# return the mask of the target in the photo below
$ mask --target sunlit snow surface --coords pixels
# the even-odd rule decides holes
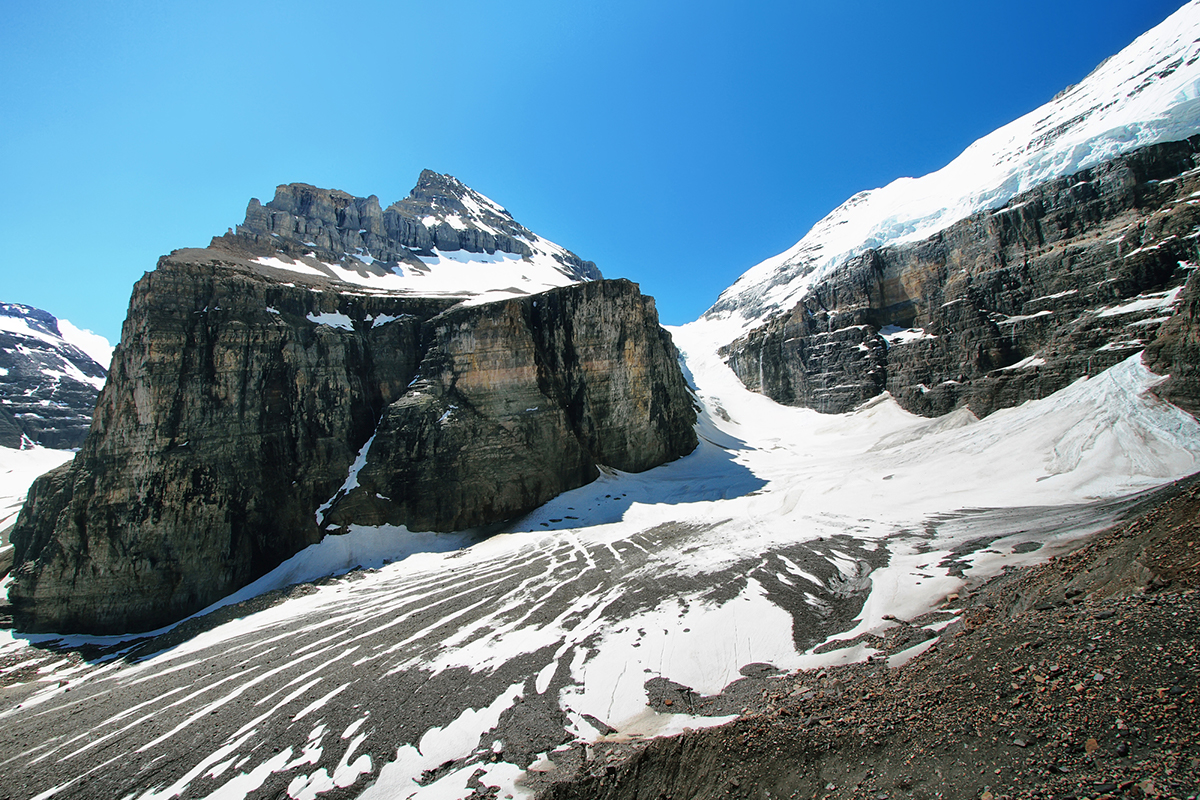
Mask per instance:
[[[431,255],[419,255],[420,266],[402,264],[387,268],[368,255],[351,253],[343,263],[321,262],[311,254],[301,259],[273,256],[253,259],[256,264],[305,276],[331,278],[372,292],[423,297],[456,297],[471,305],[541,292],[580,281],[558,257],[568,256],[568,252],[553,242],[535,236],[526,242],[534,252],[528,256],[497,251],[493,253],[431,250]],[[491,230],[486,225],[473,221],[476,226]]]
[[[1054,178],[1071,174],[1148,144],[1184,139],[1200,131],[1200,2],[1193,0],[1049,103],[976,141],[946,167],[919,178],[901,178],[883,187],[857,194],[820,221],[794,247],[751,268],[724,292],[711,312],[735,316],[741,323],[739,333],[776,310],[789,308],[801,299],[810,286],[851,257],[872,248],[922,240],[979,211],[998,208],[1018,194]]]
[[[110,365],[114,348],[106,338],[89,330],[79,328],[66,319],[58,319],[58,326],[63,340],[77,347],[99,364],[107,371]]]
[[[35,447],[20,450],[0,446],[0,532],[5,530],[14,523],[24,501],[27,489],[36,477],[60,465],[74,456],[74,452]],[[7,543],[0,545],[0,551],[7,547]]]
[[[488,539],[473,532],[448,536],[366,528],[316,544],[229,601],[362,565],[373,568],[316,584],[276,604],[172,642],[169,649],[124,660],[119,639],[89,640],[118,649],[75,667],[54,651],[25,647],[57,637],[18,637],[0,645],[0,657],[20,655],[26,665],[0,723],[16,743],[0,756],[0,768],[36,787],[35,796],[246,797],[258,790],[311,799],[342,786],[369,798],[466,796],[471,776],[520,797],[522,766],[610,726],[621,736],[662,734],[725,720],[651,711],[644,684],[663,677],[703,694],[718,692],[752,663],[788,669],[864,658],[873,651],[861,644],[816,655],[816,645],[888,626],[884,614],[906,618],[928,610],[964,584],[951,565],[965,566],[967,581],[1053,552],[1066,542],[1110,523],[1117,507],[1100,503],[1197,471],[1200,424],[1146,392],[1157,380],[1136,358],[1045,398],[977,420],[964,410],[936,420],[910,416],[886,396],[843,416],[784,407],[746,390],[713,352],[729,331],[719,323],[696,323],[673,331],[704,409],[699,450],[684,459],[638,475],[613,473],[555,500]]]

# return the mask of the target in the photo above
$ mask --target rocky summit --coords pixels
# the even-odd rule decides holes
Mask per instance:
[[[455,260],[472,260],[460,254],[513,256],[524,261],[525,272],[540,267],[561,273],[561,280],[596,280],[602,276],[594,264],[540,237],[515,221],[506,209],[450,176],[424,170],[409,196],[383,209],[375,195],[362,199],[341,191],[320,189],[300,182],[278,186],[274,199],[264,205],[257,199],[250,200],[244,223],[213,242],[216,247],[266,255],[309,256],[316,259],[316,270],[330,270],[320,265],[338,261],[351,267],[366,279],[394,274],[401,264],[408,268],[399,272],[410,278],[430,271],[430,259],[437,261],[439,254],[459,252]],[[417,283],[408,290],[428,288]]]
[[[17,550],[11,598],[17,626],[26,630],[117,632],[149,629],[181,618],[244,586],[321,537],[367,524],[446,532],[494,523],[528,512],[557,494],[592,481],[606,468],[638,472],[684,455],[696,447],[695,414],[670,337],[659,326],[653,302],[628,281],[593,280],[595,268],[520,227],[495,205],[450,178],[426,172],[404,209],[441,210],[480,253],[443,251],[442,224],[415,223],[435,238],[406,250],[398,237],[379,253],[393,262],[335,250],[361,240],[374,249],[372,202],[310,187],[280,187],[271,217],[252,202],[246,226],[203,249],[175,251],[138,282],[91,432],[74,461],[36,480],[10,538]],[[531,294],[514,285],[480,294],[477,274],[493,269],[508,278],[524,273],[564,285]],[[406,292],[402,259],[414,259],[441,287],[430,297]],[[278,235],[253,233],[264,225]]]
[[[63,337],[58,318],[45,311],[20,304],[0,303],[0,446],[14,448],[38,445],[58,449],[75,449],[83,444],[100,388],[104,385],[107,365],[99,363],[76,344]]]

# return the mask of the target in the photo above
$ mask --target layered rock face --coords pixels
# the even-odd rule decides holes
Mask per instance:
[[[867,251],[812,287],[801,302],[721,350],[745,385],[784,403],[841,413],[887,389],[911,412],[935,417],[965,404],[978,416],[1052,393],[1083,375],[1095,375],[1155,341],[1160,331],[1180,330],[1157,358],[1160,364],[1179,373],[1172,399],[1196,405],[1195,342],[1180,324],[1164,327],[1181,297],[1182,285],[1196,269],[1200,208],[1194,193],[1200,190],[1200,136],[1185,141],[1152,146],[1026,192],[1000,210],[976,214],[922,242]]]
[[[208,249],[176,251],[138,282],[89,437],[73,462],[36,480],[11,536],[17,557],[10,597],[20,630],[119,632],[149,629],[180,619],[251,582],[309,544],[354,525],[404,525],[413,530],[454,530],[506,520],[597,477],[602,466],[637,472],[679,457],[695,448],[695,412],[670,339],[658,324],[653,301],[627,281],[591,281],[492,303],[463,304],[457,297],[415,297],[372,290],[323,277],[304,263],[259,258],[227,236]]]
[[[32,629],[115,631],[150,627],[182,617],[249,582],[320,536],[312,511],[340,486],[359,446],[368,438],[385,404],[399,396],[416,371],[421,321],[443,310],[449,301],[384,302],[376,297],[351,298],[282,285],[220,257],[185,251],[164,259],[136,285],[107,386],[101,394],[91,432],[75,461],[35,481],[10,539],[16,547],[15,583],[10,592],[19,624]],[[362,321],[358,332],[309,321],[353,310]],[[377,327],[365,318],[382,312],[399,319]]]
[[[0,446],[16,448],[32,444],[58,449],[74,449],[83,445],[100,388],[104,383],[107,369],[77,347],[63,339],[57,319],[46,311],[18,304],[0,303]]]
[[[658,325],[653,303],[627,281],[601,281],[558,289],[519,299],[449,310],[426,324],[427,349],[412,389],[388,407],[354,480],[359,485],[338,496],[326,518],[332,523],[396,524],[423,530],[456,530],[495,521],[532,509],[561,492],[594,480],[600,465],[637,473],[693,450],[695,418],[669,337]]]

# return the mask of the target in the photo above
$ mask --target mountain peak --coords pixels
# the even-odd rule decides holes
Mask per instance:
[[[823,218],[794,247],[751,268],[726,290],[705,315],[709,319],[733,315],[747,327],[795,305],[817,281],[853,257],[873,249],[923,240],[978,212],[1001,208],[1017,195],[1059,177],[1070,175],[1147,145],[1184,139],[1200,131],[1200,2],[1194,0],[1117,54],[1105,60],[1080,82],[1062,91],[1047,104],[977,140],[944,168],[919,178],[901,178],[884,187],[859,193]]]
[[[470,213],[480,206],[492,213],[513,220],[512,216],[506,209],[480,193],[472,189],[455,177],[447,174],[442,174],[425,168],[420,174],[417,184],[410,193],[408,199],[413,201],[451,207],[461,212]]]
[[[595,264],[519,225],[505,208],[455,178],[425,169],[408,196],[382,209],[377,195],[361,198],[343,191],[298,182],[278,185],[273,199],[264,205],[255,197],[249,202],[244,223],[223,236],[214,238],[213,247],[249,256],[262,266],[305,274],[367,286],[377,290],[420,296],[454,296],[478,300],[525,294],[602,277]]]

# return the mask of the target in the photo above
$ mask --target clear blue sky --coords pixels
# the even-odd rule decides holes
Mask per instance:
[[[1179,0],[963,0],[800,2],[470,2],[160,2],[23,3],[8,1],[0,34],[0,299],[35,305],[116,341],[133,283],[171,249],[201,245],[242,220],[250,196],[269,200],[277,183],[301,181],[392,202],[405,196],[424,167],[452,174],[507,207],[522,224],[596,262],[607,277],[629,277],[657,298],[662,319],[674,324],[696,319],[743,270],[795,243],[813,223],[855,192],[940,168],[978,137],[1040,105],[1178,8]]]

